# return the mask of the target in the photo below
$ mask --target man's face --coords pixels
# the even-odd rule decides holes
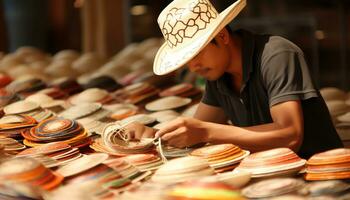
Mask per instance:
[[[187,63],[188,68],[193,72],[209,80],[216,80],[222,76],[225,72],[230,63],[230,59],[229,52],[226,47],[220,40],[215,40],[218,42],[215,44],[211,42],[198,54]]]

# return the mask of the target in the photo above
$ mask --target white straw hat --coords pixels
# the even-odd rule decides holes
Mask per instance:
[[[173,71],[179,68],[185,64],[204,48],[229,22],[233,20],[246,5],[246,0],[238,0],[233,4],[220,13],[218,13],[209,0],[173,0],[160,14],[158,18],[158,23],[165,39],[165,43],[159,49],[155,58],[153,68],[154,73],[158,75],[163,75]]]
[[[41,93],[36,93],[31,95],[30,95],[25,98],[25,101],[28,101],[36,103],[40,105],[40,107],[45,108],[50,108],[58,106],[60,106],[64,107],[64,101],[62,100],[55,100],[51,97],[45,94]]]

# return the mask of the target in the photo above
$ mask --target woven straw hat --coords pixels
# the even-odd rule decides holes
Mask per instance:
[[[220,13],[218,13],[209,0],[173,0],[160,14],[158,18],[158,23],[166,42],[161,46],[156,55],[153,66],[154,73],[158,75],[163,75],[173,71],[181,67],[201,51],[226,25],[236,17],[246,4],[246,0],[238,0],[233,4]]]

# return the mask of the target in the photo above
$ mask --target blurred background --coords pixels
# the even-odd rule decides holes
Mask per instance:
[[[161,10],[172,0],[0,0],[0,51],[4,54],[10,53],[23,46],[33,46],[52,55],[64,49],[71,49],[82,53],[93,52],[107,59],[124,49],[131,44],[141,42],[149,38],[162,37],[157,24],[157,17]],[[349,49],[349,29],[350,25],[349,14],[350,1],[342,0],[248,0],[248,5],[238,17],[230,24],[233,29],[244,28],[259,33],[266,33],[283,36],[300,46],[304,52],[312,75],[319,87],[332,86],[348,90],[350,86]],[[219,12],[235,1],[235,0],[211,0]]]

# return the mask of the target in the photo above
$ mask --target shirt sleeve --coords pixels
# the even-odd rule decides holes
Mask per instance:
[[[213,83],[209,81],[206,81],[205,90],[205,92],[202,98],[201,102],[205,104],[217,107],[221,107],[220,106],[215,95],[215,82]]]
[[[269,97],[269,106],[271,107],[276,104],[292,100],[303,100],[318,96],[316,90],[313,85],[304,56],[300,52],[287,50],[276,53],[269,57],[262,60],[262,68],[261,68],[263,80]]]

